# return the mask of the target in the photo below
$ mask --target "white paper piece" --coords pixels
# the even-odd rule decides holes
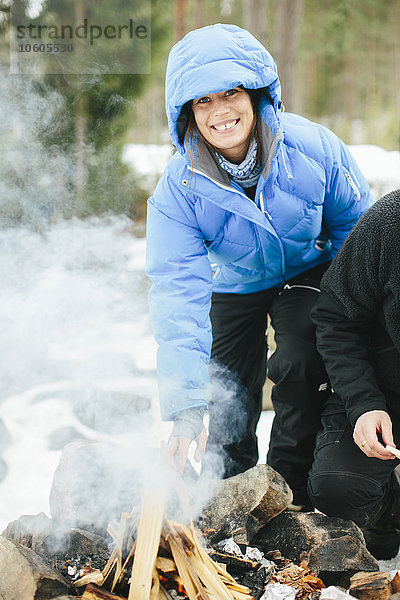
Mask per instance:
[[[245,559],[254,560],[258,561],[256,562],[261,562],[264,556],[264,555],[258,548],[248,547],[247,546],[246,551],[246,552],[244,556]]]
[[[321,590],[320,600],[348,600],[354,597],[352,596],[341,589],[335,586],[330,586]]]
[[[263,595],[259,600],[295,600],[295,597],[298,590],[290,586],[282,584],[277,583],[273,584],[267,585],[266,589]]]
[[[240,558],[244,558],[239,546],[234,542],[233,538],[227,538],[227,539],[220,541],[216,546],[218,549],[229,554],[236,556]]]

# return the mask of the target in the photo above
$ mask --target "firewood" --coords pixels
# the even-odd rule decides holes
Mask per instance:
[[[82,600],[126,600],[124,597],[118,596],[107,591],[103,588],[92,584],[89,584],[86,588],[82,596],[81,595]]]
[[[199,577],[209,592],[221,600],[232,600],[233,596],[218,576],[215,571],[209,569],[207,565],[197,556],[193,556],[192,561],[194,567]]]
[[[189,562],[191,570],[202,583],[207,590],[207,596],[214,595],[221,600],[232,600],[233,596],[229,592],[217,575],[217,567],[213,564],[210,571],[202,560],[202,556],[196,555],[191,553]],[[187,545],[194,551],[201,545],[198,542],[197,537],[193,531],[188,530],[185,526],[179,525],[179,533],[185,536]],[[175,561],[174,548],[175,545],[180,546],[181,542],[177,533],[172,523],[168,522],[168,526],[170,530],[169,538]],[[185,552],[183,546],[181,551]]]
[[[124,566],[122,560],[123,560],[122,555],[127,523],[133,515],[134,509],[132,509],[131,513],[123,512],[121,516],[120,521],[118,532],[116,539],[116,544],[115,548],[116,556],[116,565],[114,577],[113,582],[111,586],[111,591],[113,592],[117,583],[119,582],[123,574]]]
[[[398,569],[391,581],[392,594],[394,594],[400,592],[400,572]]]
[[[93,583],[101,586],[104,582],[105,579],[103,573],[97,569],[83,576],[74,582],[75,586],[80,587],[81,587],[88,584]]]
[[[166,590],[164,586],[160,583],[160,587],[159,600],[174,600],[173,595],[172,597],[168,590]]]
[[[135,554],[133,562],[131,582],[129,591],[128,600],[149,600],[152,582],[153,571],[159,547],[166,498],[166,494],[164,490],[156,489],[147,489],[143,491],[142,500],[142,509],[138,529]]]
[[[388,600],[391,595],[391,585],[390,576],[387,572],[360,572],[351,577],[350,584],[349,593],[353,596],[362,600]]]
[[[158,572],[154,566],[152,580],[152,584],[150,594],[150,600],[157,600],[159,599],[160,589],[160,581],[158,576]]]
[[[203,600],[209,600],[201,583],[198,581],[196,588],[192,579],[198,580],[197,573],[194,573],[185,553],[179,546],[175,539],[174,540],[171,534],[168,539],[174,560],[176,564],[177,570],[181,579],[186,592],[190,600],[198,600],[199,596]]]
[[[194,528],[193,524],[192,522],[190,530],[192,534],[192,537],[196,551],[202,560],[211,570],[215,570],[221,579],[229,580],[226,584],[233,593],[235,591],[240,593],[247,594],[250,599],[251,595],[250,589],[236,582],[233,576],[224,569],[216,562],[212,559],[202,547],[196,534]]]
[[[171,572],[176,571],[176,566],[173,560],[168,558],[162,557],[157,557],[156,564],[156,568],[160,571],[164,573],[168,573]]]

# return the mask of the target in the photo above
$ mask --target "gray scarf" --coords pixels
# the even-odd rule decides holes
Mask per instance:
[[[245,158],[239,165],[232,163],[222,156],[217,152],[215,152],[218,161],[221,167],[230,175],[233,180],[244,188],[252,187],[257,184],[258,179],[262,169],[261,163],[257,161],[257,143],[255,138],[253,137],[251,141]]]

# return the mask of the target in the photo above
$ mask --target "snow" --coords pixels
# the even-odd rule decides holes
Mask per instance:
[[[171,426],[159,421],[155,372],[156,345],[152,334],[146,299],[149,284],[144,273],[145,240],[132,235],[130,222],[122,217],[67,221],[54,224],[42,235],[24,227],[0,230],[0,275],[2,290],[0,301],[1,350],[0,375],[1,384],[0,416],[11,439],[0,439],[0,451],[7,469],[6,475],[0,483],[0,532],[11,521],[23,514],[49,513],[48,497],[53,474],[62,451],[49,445],[49,437],[61,427],[72,426],[83,438],[116,441],[120,443],[153,446],[168,438]],[[400,154],[372,146],[352,146],[351,150],[371,184],[382,193],[400,186]],[[125,160],[141,168],[141,173],[154,179],[162,170],[169,156],[170,146],[128,145],[125,150]],[[262,414],[257,430],[261,461],[265,462],[273,413],[265,410]],[[124,401],[151,404],[150,415],[137,409],[131,416],[120,411]],[[380,565],[386,570],[400,567],[398,558]]]
[[[388,151],[380,147],[372,145],[350,145],[349,149],[370,185],[375,196],[377,198],[395,189],[400,188],[400,151]],[[131,165],[136,172],[143,176],[149,186],[153,186],[163,171],[171,155],[171,145],[167,144],[160,145],[128,144],[124,148],[123,159],[126,163]]]
[[[372,145],[359,145],[357,146],[349,146],[350,151],[373,190],[376,198],[379,198],[392,190],[400,188],[400,151],[388,151],[380,147]]]

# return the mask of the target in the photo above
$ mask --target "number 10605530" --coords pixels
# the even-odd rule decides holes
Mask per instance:
[[[28,43],[18,44],[18,52],[52,53],[54,54],[58,53],[73,52],[74,48],[72,43],[67,44],[59,43],[50,44],[36,43],[32,44]]]

